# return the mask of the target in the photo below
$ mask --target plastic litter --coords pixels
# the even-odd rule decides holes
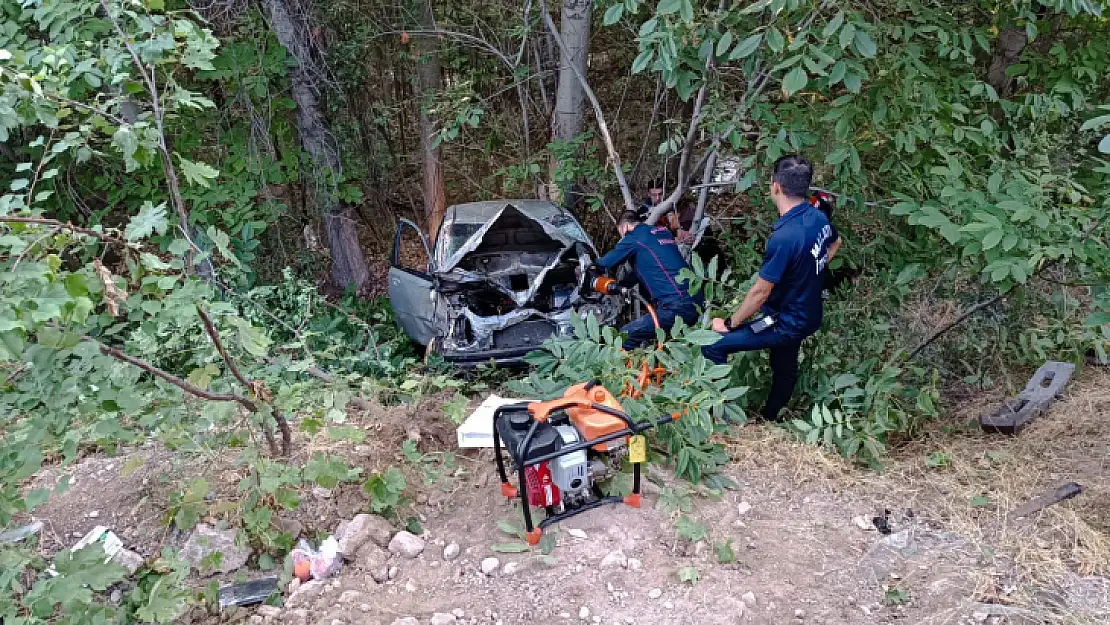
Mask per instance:
[[[143,558],[139,555],[124,549],[122,540],[105,526],[96,526],[74,545],[69,549],[72,553],[95,543],[101,543],[106,557],[104,563],[115,560],[133,573],[136,567],[130,563],[137,562],[141,565]],[[53,577],[58,575],[52,566],[45,572]]]
[[[250,581],[221,587],[219,591],[219,604],[221,609],[231,606],[248,606],[262,603],[277,591],[279,581],[278,577],[268,577]]]
[[[28,525],[4,532],[0,532],[0,544],[13,543],[18,542],[28,537],[39,533],[43,527],[43,522],[36,521]]]
[[[342,567],[342,557],[339,551],[338,541],[331,535],[320,544],[319,549],[313,549],[309,543],[302,539],[291,553],[292,560],[294,565],[294,575],[303,582],[308,581],[309,577],[316,580],[322,580],[332,575]]]

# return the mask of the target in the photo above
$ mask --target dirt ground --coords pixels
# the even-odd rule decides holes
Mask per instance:
[[[1110,610],[1110,371],[1090,368],[1078,376],[1052,410],[1015,438],[980,433],[974,419],[997,405],[1000,396],[982,397],[950,411],[956,416],[931,425],[927,437],[894,451],[881,472],[858,469],[821,450],[797,443],[782,430],[766,425],[741,426],[727,442],[734,459],[727,472],[739,486],[714,499],[653,466],[642,509],[611,505],[568,520],[555,528],[558,544],[548,560],[538,553],[500,553],[490,547],[519,541],[498,528],[498,520],[520,525],[519,510],[500,496],[489,451],[443,455],[454,446],[453,430],[432,399],[417,407],[382,408],[350,418],[375,444],[329,443],[327,449],[372,472],[402,465],[408,476],[408,500],[398,516],[420,518],[426,548],[415,560],[392,555],[393,579],[380,585],[352,562],[333,580],[304,589],[281,611],[234,610],[219,617],[193,613],[190,620],[214,623],[247,620],[297,625],[497,623],[784,624],[1108,623]],[[187,536],[163,524],[170,495],[203,474],[213,487],[212,504],[233,499],[241,474],[233,453],[183,454],[151,444],[115,457],[91,456],[63,472],[76,478],[68,491],[38,509],[35,516],[46,523],[41,550],[51,555],[97,524],[112,527],[129,547],[148,557],[166,544],[181,545]],[[307,533],[333,531],[338,522],[364,511],[368,501],[357,483],[331,491],[306,491],[296,517]],[[1072,480],[1085,492],[1022,523],[1006,517],[1022,501]],[[693,544],[676,536],[676,521],[681,514],[705,527],[706,538]],[[423,462],[405,461],[400,441],[417,438]],[[30,486],[52,486],[63,473],[57,469],[42,472]],[[888,510],[891,535],[877,532],[871,518]],[[717,548],[730,543],[736,561],[721,564]],[[444,547],[453,542],[462,548],[457,559],[444,559]],[[498,566],[490,575],[481,571],[483,560],[496,556]],[[317,450],[305,442],[298,446],[298,458]],[[243,569],[237,578],[260,575]]]

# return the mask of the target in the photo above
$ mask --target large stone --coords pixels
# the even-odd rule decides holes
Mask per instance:
[[[457,558],[460,554],[460,547],[458,543],[452,542],[445,547],[443,553],[443,558],[447,561],[451,561]]]
[[[251,554],[250,550],[237,545],[235,529],[219,530],[205,524],[199,524],[187,540],[181,552],[181,557],[203,575],[211,575],[217,573],[229,573],[237,570],[245,564]],[[215,554],[221,554],[218,558]]]
[[[114,562],[124,567],[130,574],[134,574],[137,570],[143,566],[145,559],[139,554],[133,551],[126,549],[120,549],[113,557]]]
[[[421,554],[425,547],[425,542],[420,538],[407,531],[398,532],[389,542],[388,547],[390,552],[412,560]]]
[[[431,618],[430,625],[452,625],[458,622],[455,615],[446,613],[435,613]]]
[[[481,572],[486,575],[492,575],[500,567],[500,563],[497,557],[488,557],[481,561],[480,568]]]
[[[364,544],[371,542],[383,548],[389,545],[393,532],[393,528],[388,521],[378,515],[358,514],[349,523],[341,524],[337,535],[340,552],[349,558],[353,557]]]
[[[913,534],[909,529],[893,533],[882,538],[860,559],[860,567],[864,572],[868,573],[876,580],[882,580],[892,573],[900,570],[906,559],[917,552]]]
[[[373,542],[368,542],[360,547],[354,558],[356,566],[364,571],[371,572],[376,572],[387,568],[387,563],[391,554]]]

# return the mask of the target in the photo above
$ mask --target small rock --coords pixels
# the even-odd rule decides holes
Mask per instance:
[[[385,566],[382,566],[378,568],[370,571],[371,578],[377,583],[381,584],[387,582],[389,579],[389,567]]]
[[[126,569],[130,574],[134,574],[137,570],[143,566],[145,559],[139,554],[133,551],[126,549],[120,549],[113,558],[113,561]]]
[[[752,505],[748,501],[743,501],[738,504],[738,513],[741,517],[745,515],[752,509]]]
[[[289,596],[285,603],[286,608],[294,608],[322,594],[328,586],[324,582],[315,580],[300,584],[296,591]]]
[[[390,554],[373,542],[365,542],[358,550],[354,557],[355,563],[358,568],[364,571],[374,572],[386,568]]]
[[[412,593],[417,591],[417,587],[414,581],[410,579],[406,583],[405,588],[407,592]]]
[[[452,542],[445,547],[443,551],[443,558],[447,561],[451,561],[457,558],[460,554],[460,547],[458,543]]]
[[[363,598],[363,593],[353,590],[350,590],[343,592],[339,599],[339,603],[343,603],[343,604],[360,602]]]
[[[250,550],[238,546],[236,540],[237,533],[234,529],[218,530],[206,524],[199,524],[186,542],[181,552],[181,557],[203,575],[211,575],[217,573],[230,573],[242,567],[247,561],[251,553]],[[218,565],[213,566],[216,552],[220,554]]]
[[[418,442],[421,440],[421,432],[418,427],[414,427],[409,429],[406,433],[406,438],[411,441]]]
[[[121,590],[117,588],[118,589],[113,590],[110,596],[110,601],[114,606],[118,606],[122,600],[122,594]]]
[[[388,570],[387,576],[389,580],[394,580],[398,576],[400,572],[399,567],[395,566],[391,566]]]
[[[346,625],[343,620],[336,619],[331,620],[331,625]]]
[[[483,559],[480,565],[480,569],[482,573],[488,576],[493,574],[498,569],[500,565],[498,558],[494,557],[489,557],[484,559]]]
[[[655,588],[648,592],[648,597],[651,599],[657,599],[662,596],[663,592],[660,588]]]
[[[799,619],[803,619],[805,616],[805,611],[802,609],[795,609],[794,614],[795,618]]]
[[[287,594],[291,596],[296,593],[299,589],[302,583],[300,579],[294,576],[290,581],[287,588]]]
[[[303,530],[303,524],[294,519],[289,519],[281,517],[276,517],[272,522],[275,528],[284,533],[289,533],[294,540],[299,537]]]
[[[368,613],[372,610],[372,606],[370,604],[364,603],[359,605],[359,610],[364,613]]]
[[[331,489],[324,488],[319,486],[314,486],[311,490],[312,495],[317,498],[322,499],[330,499],[333,493]]]
[[[559,614],[560,618],[567,619],[571,618],[571,614],[568,612],[562,612],[560,613]]]
[[[265,622],[262,616],[256,614],[249,617],[249,622],[253,625],[261,625]]]
[[[425,547],[425,542],[420,538],[407,531],[401,531],[396,534],[388,544],[389,551],[393,553],[412,560],[421,554]]]
[[[567,529],[568,534],[573,537],[583,540],[587,539],[587,534],[583,530],[575,528]]]
[[[390,545],[390,539],[393,535],[393,526],[385,519],[377,515],[359,514],[345,524],[341,524],[336,535],[341,553],[348,557],[354,556],[363,545],[370,542],[384,548]]]
[[[405,617],[403,618],[399,618],[393,621],[392,625],[420,625],[419,620],[413,617]]]
[[[457,623],[457,618],[455,615],[447,613],[434,613],[431,618],[430,625],[451,625]]]
[[[99,511],[95,510],[88,512],[88,518],[98,518],[99,516]]]
[[[748,591],[741,596],[741,598],[748,606],[752,606],[756,604],[756,598],[753,591]]]
[[[623,552],[619,551],[613,551],[606,555],[601,561],[600,568],[604,569],[615,568],[622,568],[627,566],[627,558]]]
[[[256,613],[267,619],[275,618],[281,614],[281,608],[274,606],[266,605],[262,605],[257,608]]]
[[[512,575],[519,571],[520,563],[516,562],[507,562],[502,568],[502,574],[506,576]]]
[[[633,571],[637,571],[641,570],[642,566],[641,560],[634,558],[628,558],[626,562],[626,566],[629,570]]]
[[[976,611],[978,612],[973,612],[972,617],[976,622],[985,622],[989,616],[989,614],[985,612],[980,612]]]
[[[860,530],[867,531],[875,531],[876,529],[874,525],[867,517],[863,516],[857,516],[853,517],[852,521]]]
[[[457,618],[461,618],[465,615],[465,611],[461,608],[457,608],[451,611],[451,613]]]
[[[582,606],[579,611],[579,618],[582,620],[587,620],[590,616],[590,609],[586,606]]]
[[[664,608],[668,610],[674,610],[674,603],[668,600],[664,604]]]
[[[596,624],[600,623],[602,618],[598,615],[594,615],[592,618],[592,622]]]

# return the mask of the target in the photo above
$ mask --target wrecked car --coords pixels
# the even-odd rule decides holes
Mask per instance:
[[[389,296],[398,323],[410,338],[458,366],[473,366],[494,360],[500,365],[520,364],[527,353],[536,349],[549,337],[573,333],[571,318],[595,314],[602,323],[612,323],[620,307],[617,298],[598,295],[583,289],[583,277],[598,255],[588,235],[569,211],[550,202],[535,200],[497,200],[449,206],[432,248],[421,230],[413,222],[402,219],[395,235],[389,278]],[[405,235],[419,237],[423,255],[402,249]]]

